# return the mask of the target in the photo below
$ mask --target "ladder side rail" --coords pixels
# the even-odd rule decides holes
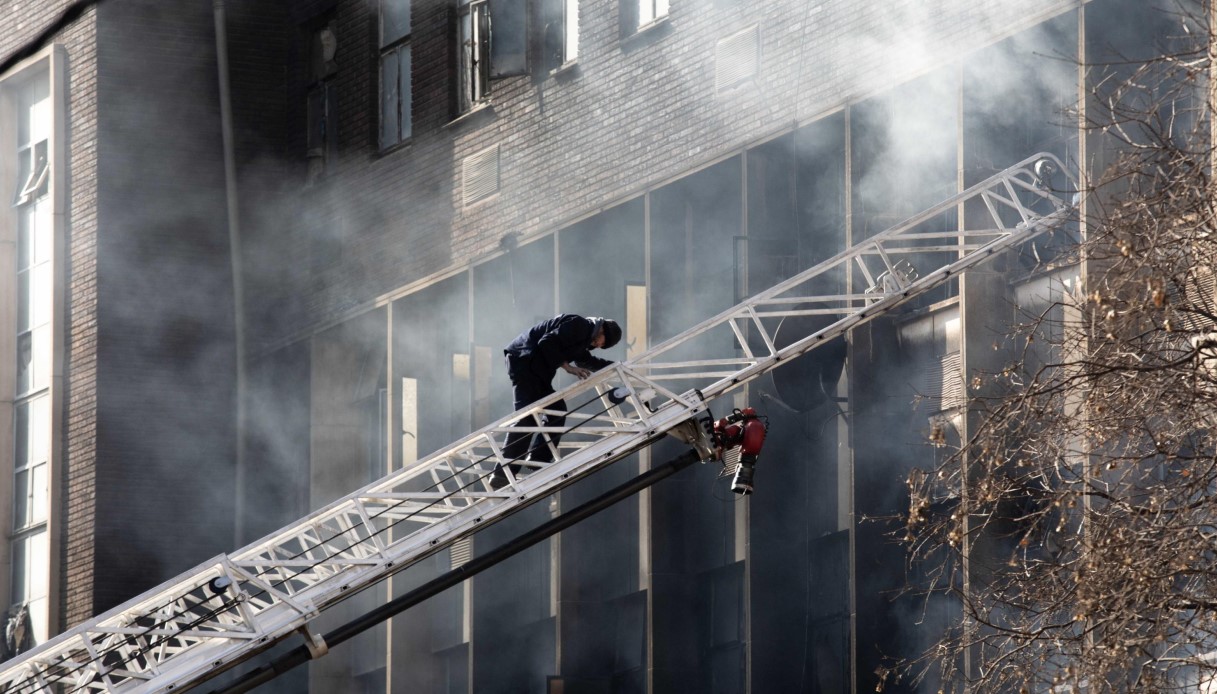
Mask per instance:
[[[823,329],[804,337],[781,350],[773,356],[726,379],[704,386],[700,390],[709,400],[718,397],[764,373],[776,367],[778,363],[801,355],[818,345],[845,334],[850,330],[940,285],[996,253],[1032,238],[1060,222],[1062,213],[1055,213],[1042,222],[1032,222],[1023,233],[995,241],[979,251],[937,270],[911,284],[899,292],[890,294],[866,309],[853,314]]]
[[[515,482],[512,498],[488,498],[476,507],[466,509],[390,546],[388,553],[390,559],[399,556],[404,561],[445,546],[483,525],[517,508],[520,503],[551,492],[580,473],[590,471],[589,464],[602,465],[648,445],[665,432],[704,410],[706,405],[701,402],[692,407],[679,400],[672,400],[658,410],[654,429],[624,433],[619,440],[607,438],[572,455],[551,464]],[[214,668],[215,664],[237,659],[245,649],[245,644],[216,640],[184,662],[172,673],[175,681],[190,681]],[[342,589],[330,584],[319,586],[311,596],[320,607],[340,592],[342,597],[381,580],[387,571],[369,570],[362,574],[345,575]],[[280,619],[281,613],[268,615],[275,621],[265,625],[264,638],[273,642],[298,630],[303,625],[296,619]],[[149,689],[133,689],[137,692],[160,691],[161,682],[155,681]]]
[[[982,182],[978,183],[938,204],[880,233],[870,237],[807,270],[758,293],[744,302],[745,305],[772,298],[825,274],[853,259],[861,258],[866,252],[873,252],[882,245],[906,234],[919,225],[967,201],[993,189],[1005,190],[1010,182],[1056,206],[1073,207],[1068,202],[1049,191],[1035,186],[1030,166],[1040,159],[1047,159],[1055,163],[1076,191],[1076,179],[1056,156],[1049,153],[1039,153]],[[649,349],[631,361],[636,364],[645,364],[681,345],[711,324],[721,323],[729,316],[740,310],[741,305],[737,305]],[[1005,235],[1011,231],[998,214],[992,213],[993,220]],[[872,284],[874,279],[864,264],[862,269]],[[953,236],[967,235],[967,231],[956,231]],[[1022,206],[1024,212],[1033,212]]]

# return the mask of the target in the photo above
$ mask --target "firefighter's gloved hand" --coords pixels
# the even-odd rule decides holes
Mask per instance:
[[[568,363],[565,363],[561,365],[566,372],[575,376],[581,380],[589,377],[592,373],[591,371],[577,366],[573,366]]]

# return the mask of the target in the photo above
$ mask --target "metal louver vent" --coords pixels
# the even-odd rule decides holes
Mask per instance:
[[[716,45],[715,58],[716,69],[715,74],[715,91],[720,92],[733,87],[755,76],[759,67],[759,27],[755,25],[734,35],[720,40]]]
[[[741,456],[741,448],[736,447],[725,452],[722,456],[723,467],[719,474],[719,477],[732,477],[739,467]]]
[[[473,537],[469,536],[456,541],[450,546],[451,569],[456,569],[466,564],[472,559],[473,549]]]
[[[918,375],[917,392],[930,400],[930,406],[942,411],[953,409],[964,405],[965,401],[961,354],[956,352],[939,358],[925,362]]]
[[[462,180],[463,204],[467,206],[483,199],[497,192],[499,188],[499,144],[480,152],[469,156],[463,160],[462,169]]]

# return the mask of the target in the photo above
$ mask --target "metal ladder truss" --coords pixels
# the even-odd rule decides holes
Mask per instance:
[[[312,648],[325,649],[308,631],[308,622],[324,609],[535,499],[671,433],[694,439],[689,423],[712,401],[756,377],[941,284],[982,260],[1073,218],[1078,197],[1078,183],[1058,157],[1043,152],[659,344],[640,356],[607,368],[339,500],[238,551],[219,556],[67,632],[4,665],[0,678],[0,693],[67,692],[170,692],[183,690],[299,631]],[[529,463],[500,490],[490,489],[489,476],[496,464],[507,464],[501,450],[509,432],[558,431],[538,426],[533,417],[548,412],[566,415],[564,435],[551,463]],[[1068,184],[1055,190],[1036,178],[1034,164],[1047,159]],[[941,230],[956,223],[965,204],[971,217],[987,214],[983,228]],[[801,334],[776,333],[784,318],[819,315],[789,325],[812,325]],[[867,291],[845,293],[847,268],[853,268]],[[553,409],[560,398],[569,403],[566,413]]]

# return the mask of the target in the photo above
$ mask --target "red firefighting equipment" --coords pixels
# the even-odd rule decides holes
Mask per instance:
[[[732,481],[731,489],[735,494],[745,495],[753,493],[753,480],[756,462],[763,445],[767,430],[767,426],[753,408],[748,407],[741,409],[735,409],[733,413],[716,421],[713,425],[711,434],[719,460],[734,448],[739,447],[739,463]]]

